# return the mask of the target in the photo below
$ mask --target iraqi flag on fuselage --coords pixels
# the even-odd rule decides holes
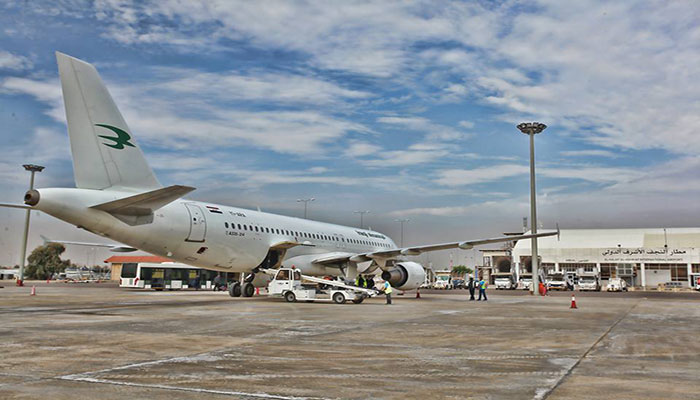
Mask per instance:
[[[221,214],[223,214],[221,210],[217,207],[207,205],[206,207],[210,213]]]

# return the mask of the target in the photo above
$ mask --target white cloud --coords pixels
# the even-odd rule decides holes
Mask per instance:
[[[441,185],[450,186],[458,186],[497,181],[506,178],[525,174],[529,172],[529,167],[515,164],[502,164],[489,167],[482,167],[469,170],[457,169],[451,169],[440,171],[436,182]]]
[[[177,149],[203,150],[221,147],[236,147],[251,146],[281,153],[310,156],[321,158],[327,156],[323,149],[322,145],[331,143],[352,131],[367,131],[362,125],[338,119],[314,111],[264,111],[258,112],[230,111],[222,109],[211,110],[215,118],[197,118],[178,115],[175,110],[143,110],[137,109],[131,105],[124,113],[132,129],[140,140],[162,148]]]
[[[63,110],[63,102],[60,82],[56,79],[52,80],[43,81],[24,78],[10,77],[0,82],[0,93],[21,94],[29,95],[44,103],[48,106],[45,113],[58,121],[65,122],[65,113]]]
[[[262,101],[268,102],[325,104],[334,103],[347,99],[364,99],[370,97],[371,93],[347,89],[336,84],[322,79],[300,75],[261,72],[253,74],[242,74],[234,72],[207,73],[191,70],[160,69],[170,79],[152,86],[156,89],[164,90],[174,93],[186,93],[196,95],[202,98],[208,98]]]
[[[581,180],[599,183],[611,183],[628,182],[636,179],[644,174],[637,169],[610,167],[582,166],[576,167],[553,167],[539,168],[536,174],[551,178],[572,179]]]
[[[422,132],[426,133],[425,140],[429,142],[452,141],[465,139],[470,135],[461,131],[444,125],[433,123],[427,118],[411,116],[410,117],[402,116],[385,116],[377,118],[377,122],[388,125],[402,127],[409,130]]]
[[[225,146],[236,146],[236,141],[240,141],[240,145],[268,149],[281,153],[311,155],[317,157],[325,157],[322,145],[331,143],[351,132],[369,132],[368,128],[360,124],[328,115],[320,111],[233,111],[213,99],[191,99],[179,97],[169,97],[165,101],[152,86],[134,83],[128,86],[108,85],[126,120],[138,141],[169,149],[210,149]],[[29,94],[47,105],[47,114],[59,122],[65,122],[60,83],[56,80],[40,81],[23,78],[6,78],[0,85],[0,90],[7,93]]]
[[[237,41],[244,40],[260,48],[297,52],[308,56],[308,62],[321,68],[392,78],[412,89],[422,87],[421,93],[441,92],[449,98],[471,97],[524,117],[534,116],[575,133],[579,138],[602,146],[638,149],[661,148],[682,154],[700,152],[699,118],[696,105],[700,90],[694,77],[700,75],[700,42],[695,24],[699,15],[692,2],[652,3],[637,1],[615,3],[590,1],[564,6],[556,1],[540,0],[525,8],[515,3],[480,5],[473,3],[435,2],[313,3],[222,1],[202,3],[167,1],[144,5],[127,1],[97,3],[98,15],[110,27],[108,35],[124,43],[166,43],[186,50],[203,46],[220,47],[222,39]]]
[[[374,154],[381,150],[381,147],[367,142],[357,141],[351,141],[350,145],[345,149],[344,154],[350,157],[362,157]]]
[[[576,166],[556,165],[558,166],[539,167],[536,174],[541,177],[587,181],[606,185],[632,181],[645,175],[637,169],[629,168],[582,165]],[[497,182],[505,178],[528,174],[529,166],[517,164],[503,164],[472,169],[451,169],[439,171],[436,183],[447,186],[463,186],[491,182]]]
[[[474,123],[470,121],[463,120],[459,122],[458,125],[464,128],[469,129],[473,128],[475,125]]]
[[[568,157],[596,157],[613,158],[619,158],[621,154],[606,150],[571,150],[569,151],[561,151],[560,155]]]
[[[0,69],[2,69],[18,71],[30,69],[34,66],[32,62],[28,57],[17,55],[4,50],[0,50]]]
[[[378,154],[379,158],[358,161],[363,165],[371,167],[399,167],[436,162],[441,158],[447,156],[449,152],[442,150],[397,150],[393,151],[384,151]]]

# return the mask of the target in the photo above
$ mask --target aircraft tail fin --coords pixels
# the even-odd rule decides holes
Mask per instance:
[[[62,88],[71,147],[76,188],[105,189],[114,187],[139,190],[160,188],[161,186],[146,161],[142,152],[131,135],[130,130],[95,68],[90,64],[56,51],[57,60]]]

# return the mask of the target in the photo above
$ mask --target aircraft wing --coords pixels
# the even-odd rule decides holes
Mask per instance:
[[[471,240],[456,242],[407,247],[366,253],[358,253],[354,254],[346,253],[335,253],[328,256],[321,256],[313,263],[324,264],[335,264],[348,261],[357,262],[364,262],[379,259],[387,260],[402,256],[415,256],[427,252],[443,250],[456,248],[466,250],[470,249],[476,246],[488,244],[506,242],[541,237],[559,235],[559,228],[555,231],[550,231],[531,234],[508,236],[494,238]]]
[[[81,242],[71,241],[53,240],[46,237],[42,235],[42,237],[44,244],[49,243],[58,243],[62,244],[75,245],[95,247],[100,247],[107,248],[113,252],[131,252],[139,250],[132,247],[114,244],[98,243]]]

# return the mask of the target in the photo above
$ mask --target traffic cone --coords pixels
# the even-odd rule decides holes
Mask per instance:
[[[421,298],[420,293],[419,287],[416,292],[416,297],[417,299]]]
[[[256,295],[260,295],[259,287],[256,287]]]
[[[35,296],[36,294],[36,290],[35,286],[32,286],[31,293],[30,291],[30,296]]]
[[[576,301],[575,299],[575,295],[572,294],[571,303],[570,308],[573,309],[577,309]]]

